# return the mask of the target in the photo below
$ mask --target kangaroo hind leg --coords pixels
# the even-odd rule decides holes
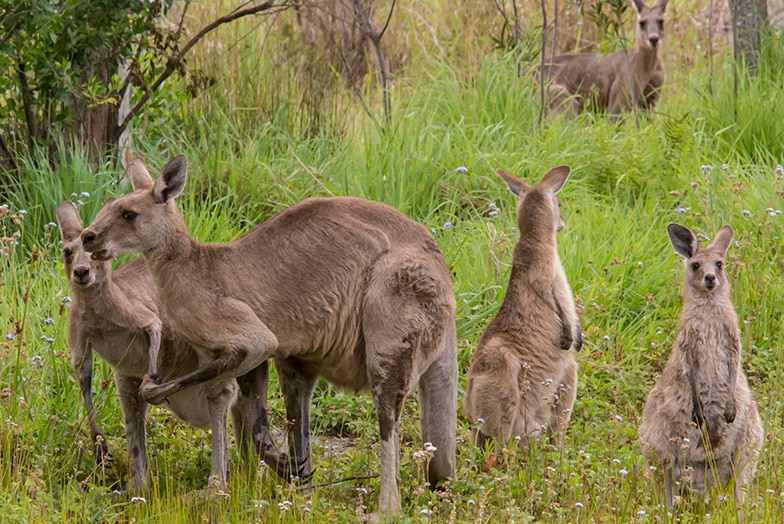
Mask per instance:
[[[441,406],[449,411],[444,416],[451,419],[456,419],[456,405],[451,384],[440,390],[434,383],[437,376],[456,381],[457,363],[451,363],[453,346],[445,346],[445,338],[454,332],[454,298],[445,268],[437,268],[432,260],[405,253],[398,253],[386,257],[376,263],[371,274],[363,303],[362,329],[365,341],[366,361],[368,380],[378,414],[381,443],[381,481],[380,510],[388,518],[395,515],[400,505],[399,439],[398,426],[404,400],[419,377],[426,373],[424,384],[426,402],[443,395],[450,398],[440,398]],[[424,410],[430,436],[437,437],[430,431],[437,429],[436,416],[431,410],[438,407],[439,400]],[[438,458],[436,467],[441,475],[451,470],[454,457]],[[454,446],[443,434],[437,441],[443,445],[447,455]],[[454,421],[442,422],[442,431],[448,434]]]
[[[419,380],[418,388],[420,405],[421,428],[423,442],[430,443],[435,447],[433,459],[428,462],[426,474],[432,489],[441,480],[455,476],[455,453],[457,424],[456,420],[457,406],[457,379],[458,375],[456,331],[451,325],[444,342],[442,352],[428,368]]]

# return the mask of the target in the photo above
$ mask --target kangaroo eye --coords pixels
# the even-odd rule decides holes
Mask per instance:
[[[662,20],[658,20],[657,23],[658,28],[660,31],[664,29],[664,21]]]
[[[695,271],[699,270],[700,267],[700,263],[696,262],[693,262],[691,266],[692,270]]]
[[[644,21],[640,21],[639,24],[641,30],[645,30],[646,28],[646,22]]]
[[[63,253],[66,258],[70,258],[71,257],[73,253],[72,249],[68,248],[63,249]]]
[[[137,214],[136,212],[130,211],[124,211],[121,215],[123,219],[127,221],[131,221],[136,218]]]
[[[721,270],[723,267],[723,263],[721,261],[717,261],[716,264],[717,269]]]

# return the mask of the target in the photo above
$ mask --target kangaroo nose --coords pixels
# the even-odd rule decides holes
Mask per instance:
[[[90,273],[90,267],[78,267],[73,270],[73,272],[75,279],[82,283],[86,282],[88,280]]]
[[[657,36],[650,36],[648,39],[650,44],[652,47],[656,47],[658,43],[659,39],[659,37]]]
[[[705,284],[708,289],[712,289],[715,285],[716,279],[715,275],[710,274],[706,275],[705,274],[704,280]]]
[[[92,232],[88,230],[86,230],[82,232],[81,239],[84,246],[86,247],[90,244],[95,241],[96,237],[96,235]]]

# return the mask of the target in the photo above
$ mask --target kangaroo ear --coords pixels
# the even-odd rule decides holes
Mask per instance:
[[[154,184],[154,182],[147,169],[141,157],[136,157],[131,162],[128,168],[128,176],[131,181],[134,191],[152,188]]]
[[[722,253],[722,256],[725,256],[728,249],[734,236],[734,232],[731,226],[725,224],[719,231],[716,235],[714,240],[709,247],[710,248],[718,250]]]
[[[160,203],[165,203],[179,195],[184,188],[187,176],[187,162],[184,155],[178,155],[163,168],[154,188],[153,194]]]
[[[521,197],[525,196],[532,188],[532,186],[523,180],[509,173],[499,169],[497,172],[502,179],[506,182],[509,188],[516,196]]]
[[[692,257],[696,252],[698,248],[698,243],[696,237],[688,227],[675,223],[670,223],[667,228],[669,237],[672,244],[678,254],[688,259]]]
[[[644,1],[645,0],[633,0],[633,5],[638,15],[641,14],[642,11],[647,8],[647,6]]]
[[[537,187],[540,187],[547,191],[550,195],[554,195],[560,191],[568,178],[570,173],[570,167],[565,165],[552,168],[544,177]]]
[[[662,15],[665,11],[667,6],[668,0],[659,0],[655,5],[654,7],[659,10]]]
[[[71,201],[64,201],[57,207],[56,215],[63,241],[67,242],[79,237],[83,227],[77,207]]]

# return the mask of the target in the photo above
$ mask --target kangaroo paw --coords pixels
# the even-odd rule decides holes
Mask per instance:
[[[174,383],[165,383],[160,385],[156,383],[156,377],[151,377],[148,375],[145,376],[139,389],[139,393],[143,400],[148,403],[154,405],[158,405],[162,403],[172,394],[178,390],[178,385]]]
[[[733,401],[726,406],[724,413],[724,417],[725,421],[729,424],[733,423],[736,417],[736,409],[735,402]]]
[[[578,323],[577,332],[577,336],[575,340],[572,348],[575,352],[579,352],[582,349],[584,340],[583,334],[581,330],[581,328]]]

